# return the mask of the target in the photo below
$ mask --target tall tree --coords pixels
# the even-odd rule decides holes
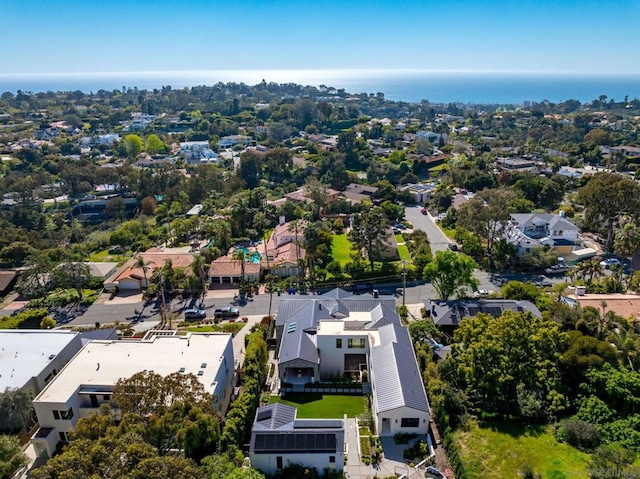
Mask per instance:
[[[625,218],[622,228],[617,231],[615,235],[614,245],[614,249],[617,254],[627,257],[631,257],[631,266],[632,272],[640,269],[640,229],[635,221],[629,218]]]
[[[494,242],[503,237],[504,233],[508,227],[508,222],[510,218],[509,212],[507,206],[511,200],[515,197],[514,193],[508,190],[500,189],[495,189],[491,190],[483,190],[468,202],[461,206],[458,212],[458,225],[473,233],[480,239],[484,239],[487,244],[487,252],[492,255]]]
[[[477,263],[470,257],[462,253],[455,253],[451,251],[437,251],[434,259],[425,266],[423,274],[426,279],[431,281],[439,299],[447,300],[457,293],[462,297],[464,294],[463,287],[468,286],[473,289],[477,289],[477,280],[473,275],[474,269],[478,267]]]
[[[138,135],[130,134],[124,138],[124,147],[126,155],[130,158],[134,158],[138,156],[142,150],[143,144],[142,139]]]
[[[145,148],[146,152],[150,155],[155,155],[164,152],[166,147],[163,141],[155,134],[151,134],[146,141]]]
[[[32,405],[33,393],[32,389],[16,388],[7,388],[4,392],[0,393],[0,418],[2,418],[0,425],[0,432],[17,433],[23,428],[29,428],[35,424],[35,413]]]
[[[456,343],[452,348],[452,360],[456,365],[468,394],[480,405],[492,411],[503,413],[519,413],[521,408],[518,398],[523,396],[522,391],[534,393],[536,398],[541,398],[541,407],[554,414],[565,406],[565,400],[560,391],[560,377],[559,366],[560,352],[565,339],[558,324],[534,316],[530,313],[506,311],[497,318],[483,313],[463,319],[454,336]],[[518,395],[519,384],[522,390]]]
[[[0,435],[0,478],[5,479],[11,478],[16,471],[29,463],[29,459],[23,452],[16,436]]]
[[[379,257],[385,246],[385,241],[390,237],[388,220],[383,210],[377,206],[354,215],[352,223],[352,227],[348,235],[351,240],[359,250],[364,250],[367,256],[372,272],[374,268],[374,263]]]
[[[615,235],[624,217],[638,218],[640,214],[640,185],[635,181],[623,175],[606,173],[597,173],[578,192],[577,200],[585,207],[584,217],[586,226],[593,231],[600,233],[606,238],[605,247],[610,250],[614,244]]]

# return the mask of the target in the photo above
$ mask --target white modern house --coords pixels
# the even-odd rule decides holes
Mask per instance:
[[[285,386],[295,391],[304,391],[304,386],[347,374],[360,379],[366,370],[371,387],[372,401],[372,411],[378,435],[387,436],[402,433],[427,434],[429,427],[430,408],[407,328],[403,327],[395,308],[395,298],[376,298],[366,295],[352,295],[339,288],[320,296],[306,298],[296,297],[281,297],[276,320],[276,327],[278,358],[278,377],[281,387]]]
[[[32,389],[36,395],[51,381],[76,354],[83,345],[80,334],[70,331],[54,330],[0,330],[0,393],[9,388],[17,388]]]
[[[218,145],[221,148],[228,148],[236,145],[237,144],[241,144],[245,146],[249,145],[251,141],[250,137],[243,135],[230,135],[219,138]]]
[[[298,464],[321,471],[327,468],[337,471],[343,470],[345,446],[345,427],[343,419],[296,419],[297,411],[295,407],[277,403],[258,408],[252,429],[249,453],[252,468],[258,469],[266,474],[272,475],[290,464]]]
[[[36,454],[41,457],[50,457],[60,441],[65,442],[80,417],[85,417],[96,411],[101,405],[110,401],[113,388],[119,379],[127,378],[136,373],[148,370],[164,376],[174,373],[194,374],[209,393],[215,395],[215,407],[223,413],[228,406],[233,388],[234,372],[234,358],[231,334],[221,333],[190,334],[181,336],[162,331],[148,333],[143,340],[92,341],[86,344],[42,391],[36,396],[33,403],[40,427],[32,439]]]
[[[218,161],[218,156],[210,147],[208,141],[189,141],[187,142],[181,142],[180,145],[179,154],[183,155],[187,163],[194,164],[210,162],[214,163]]]

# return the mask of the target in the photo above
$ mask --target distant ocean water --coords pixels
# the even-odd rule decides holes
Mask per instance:
[[[418,102],[425,100],[436,103],[445,102],[508,104],[520,104],[526,101],[539,101],[546,100],[557,102],[573,99],[586,103],[603,95],[621,102],[626,95],[630,100],[640,96],[640,75],[605,75],[502,73],[437,72],[415,70],[213,70],[208,71],[83,73],[79,74],[0,74],[0,92],[21,90],[33,92],[54,91],[71,91],[96,92],[101,89],[108,90],[119,89],[123,86],[142,89],[152,89],[170,85],[173,89],[201,85],[212,85],[218,82],[241,82],[252,85],[262,81],[282,83],[297,83],[316,86],[323,85],[344,89],[350,93],[384,93],[386,98],[397,101]]]

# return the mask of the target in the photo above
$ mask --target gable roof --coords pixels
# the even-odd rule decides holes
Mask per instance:
[[[540,311],[532,302],[523,300],[485,299],[478,300],[472,299],[464,299],[462,300],[455,300],[443,301],[437,300],[425,301],[425,307],[430,311],[432,321],[438,326],[458,326],[461,320],[465,317],[473,317],[479,313],[484,313],[492,315],[494,317],[498,317],[506,310],[517,312],[530,312],[537,317],[541,317]]]
[[[515,221],[519,227],[525,228],[530,226],[545,225],[550,229],[559,230],[571,230],[578,231],[579,229],[567,218],[560,215],[554,214],[524,213],[510,214],[513,221]]]
[[[397,324],[384,325],[379,329],[382,344],[371,349],[371,370],[372,380],[375,385],[375,397],[378,407],[378,412],[388,411],[402,407],[407,407],[426,412],[430,411],[422,378],[419,371],[411,341],[407,329]]]

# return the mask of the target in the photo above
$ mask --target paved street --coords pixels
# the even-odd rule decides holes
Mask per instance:
[[[405,210],[405,218],[413,224],[414,229],[419,229],[426,232],[429,239],[432,252],[447,250],[450,241],[437,225],[431,214],[422,215],[420,206],[407,206]]]

